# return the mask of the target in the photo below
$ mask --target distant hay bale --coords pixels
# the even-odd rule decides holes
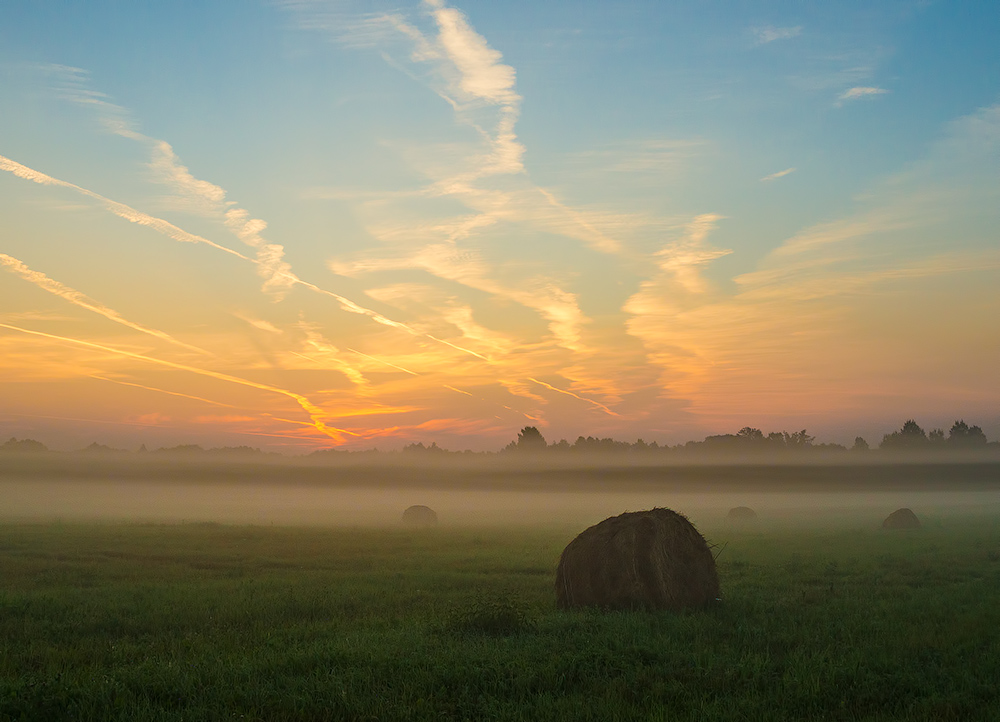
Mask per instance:
[[[757,513],[752,509],[745,506],[739,506],[729,510],[727,516],[727,520],[731,522],[743,523],[757,520]]]
[[[595,607],[610,609],[631,609],[636,608],[677,610],[710,604],[719,598],[719,585],[714,559],[704,538],[685,516],[665,508],[656,508],[646,511],[632,512],[609,518],[583,531],[563,551],[556,573],[556,594],[558,608]]]
[[[438,519],[436,512],[427,506],[421,505],[414,505],[407,508],[403,513],[402,518],[402,522],[407,525],[413,527],[428,527],[437,525]]]
[[[892,513],[882,522],[882,529],[917,529],[922,526],[918,518],[910,508],[900,508]]]

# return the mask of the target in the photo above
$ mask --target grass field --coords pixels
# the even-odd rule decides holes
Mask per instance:
[[[579,527],[502,527],[424,531],[226,526],[207,524],[0,524],[0,720],[403,720],[416,719],[591,720],[673,719],[1000,719],[1000,523],[985,516],[938,518],[918,532],[890,533],[850,524],[819,531],[775,527],[703,530],[712,541],[726,544],[718,561],[724,600],[710,611],[682,614],[559,612],[554,607],[553,578],[559,553]]]

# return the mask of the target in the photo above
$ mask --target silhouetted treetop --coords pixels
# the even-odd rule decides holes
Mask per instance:
[[[48,448],[40,442],[30,439],[25,439],[19,440],[13,437],[6,442],[0,445],[0,451],[31,452],[47,452]]]
[[[987,439],[982,429],[978,426],[969,426],[962,419],[954,423],[949,432],[948,443],[957,447],[981,447],[987,445]]]
[[[914,420],[910,419],[905,422],[901,430],[885,435],[880,446],[881,449],[888,449],[901,450],[918,448],[922,448],[928,444],[928,438],[925,432]]]

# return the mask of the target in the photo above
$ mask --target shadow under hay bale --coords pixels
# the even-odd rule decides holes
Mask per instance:
[[[888,516],[882,523],[882,528],[891,530],[904,529],[919,529],[921,524],[918,518],[910,508],[900,508]]]
[[[438,518],[436,512],[427,506],[421,505],[414,505],[409,507],[403,512],[402,521],[406,525],[412,527],[425,527],[436,526],[438,522]]]
[[[727,515],[727,520],[730,522],[742,523],[751,522],[757,520],[757,513],[752,509],[745,506],[741,506],[730,509]]]
[[[665,609],[674,611],[705,606],[717,600],[720,594],[715,562],[707,542],[686,517],[669,509],[656,508],[647,511],[631,512],[609,518],[583,531],[563,551],[556,573],[557,606],[563,609],[577,607],[597,607],[609,609]]]

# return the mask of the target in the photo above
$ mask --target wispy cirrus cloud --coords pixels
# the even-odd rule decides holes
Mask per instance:
[[[125,108],[113,102],[109,96],[94,89],[91,84],[91,72],[82,68],[52,63],[40,63],[32,66],[34,70],[47,78],[49,86],[57,98],[97,111],[97,119],[106,130],[120,136],[136,140],[148,139],[136,130],[136,125],[130,112]]]
[[[889,93],[890,91],[881,87],[871,86],[856,86],[845,91],[837,98],[837,106],[841,105],[845,102],[852,101],[868,97],[872,97]]]
[[[790,39],[801,35],[803,29],[802,26],[778,27],[770,25],[764,26],[757,26],[750,29],[755,39],[755,44],[762,45],[770,43],[779,40]]]
[[[786,176],[793,173],[797,170],[795,167],[791,167],[784,170],[774,173],[768,175],[760,178],[760,182],[769,182]]]
[[[873,393],[888,399],[896,394],[903,408],[913,392],[906,388],[906,375],[922,365],[942,364],[936,377],[946,379],[953,360],[939,350],[941,338],[953,338],[964,348],[963,335],[973,335],[973,345],[995,344],[1000,338],[984,339],[982,328],[965,321],[970,298],[987,298],[982,289],[995,288],[1000,270],[1000,253],[995,244],[995,228],[1000,219],[1000,108],[993,106],[951,124],[926,157],[878,184],[860,202],[858,211],[841,219],[805,228],[769,253],[755,270],[733,278],[733,289],[703,288],[699,294],[674,275],[645,283],[626,305],[629,332],[642,340],[651,361],[663,368],[662,383],[671,392],[692,399],[692,412],[729,421],[750,409],[770,408],[770,413],[787,414],[806,408],[822,408],[829,416],[863,403]],[[966,362],[980,374],[992,361],[988,354]],[[947,381],[943,381],[942,399],[950,393]],[[934,303],[914,302],[926,296]]]
[[[414,336],[421,336],[421,332],[404,323],[390,318],[374,310],[358,304],[346,297],[299,278],[281,260],[280,254],[267,255],[267,243],[259,240],[263,252],[258,258],[252,258],[202,237],[188,232],[163,219],[155,217],[76,185],[53,177],[23,165],[0,155],[0,169],[19,177],[39,184],[66,188],[97,201],[114,214],[130,222],[148,227],[176,241],[191,243],[203,243],[254,264],[270,272],[278,286],[298,285],[337,301],[341,308],[350,313],[366,316],[381,325],[402,330]],[[237,212],[226,220],[250,241],[259,239],[259,232],[263,229],[262,222],[247,218],[241,209],[232,209]],[[437,341],[458,350],[463,349],[444,341]],[[466,351],[475,357],[479,354]]]
[[[440,0],[424,0],[419,13],[359,14],[330,23],[330,6],[302,1],[286,3],[301,25],[329,32],[337,42],[349,44],[353,32],[359,45],[378,47],[388,56],[401,43],[410,52],[389,58],[394,66],[420,80],[451,105],[458,122],[476,129],[480,142],[476,148],[418,149],[409,158],[430,182],[415,194],[427,198],[457,198],[473,213],[420,222],[386,211],[393,203],[415,197],[411,190],[404,199],[391,193],[364,200],[376,219],[367,229],[386,249],[354,260],[332,259],[329,266],[338,274],[354,276],[415,268],[484,293],[512,300],[538,312],[547,321],[553,338],[569,350],[583,350],[580,327],[587,323],[572,292],[566,291],[556,279],[536,276],[516,285],[498,280],[498,271],[470,251],[469,241],[504,224],[519,224],[538,232],[556,233],[579,240],[601,253],[621,253],[621,244],[584,213],[560,201],[555,194],[532,184],[525,175],[523,161],[525,149],[515,133],[522,99],[516,88],[516,72],[472,25],[465,13]]]

